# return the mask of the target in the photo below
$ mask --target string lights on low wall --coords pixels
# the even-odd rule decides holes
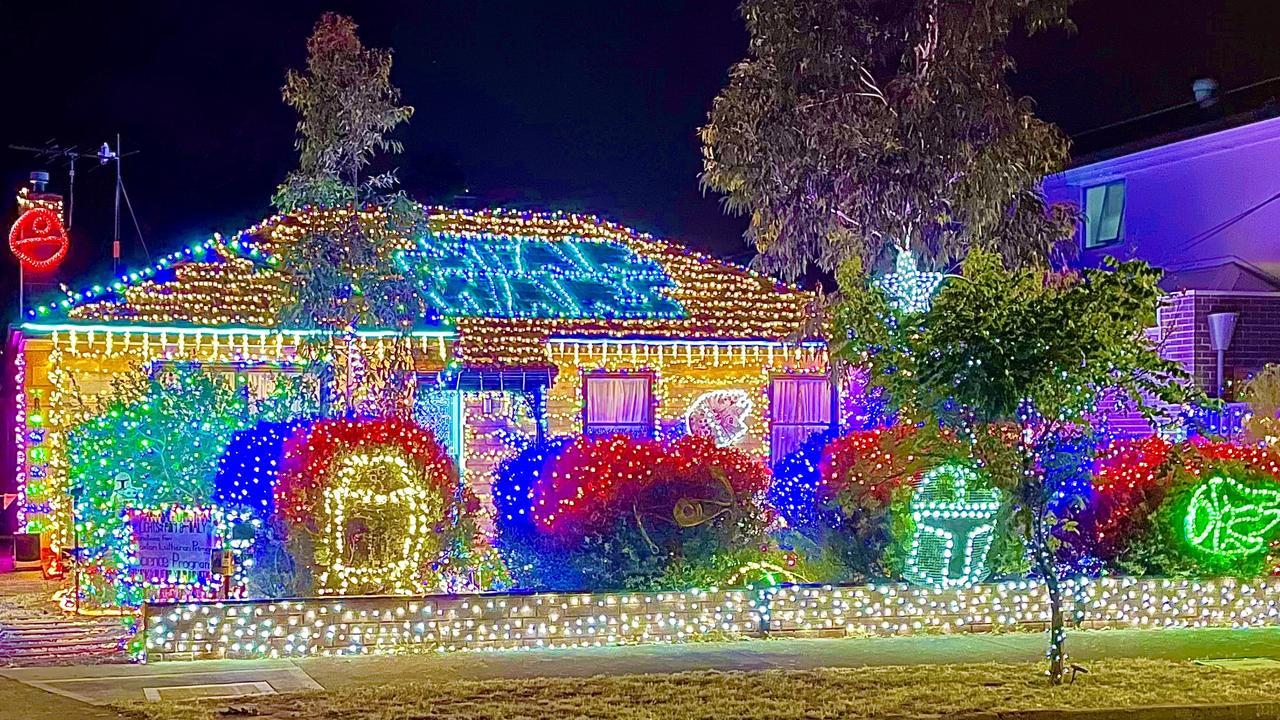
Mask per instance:
[[[145,610],[138,652],[150,661],[193,659],[315,657],[433,651],[471,651],[684,642],[715,638],[775,636],[897,636],[923,633],[1037,629],[1047,626],[1050,605],[1042,585],[1031,580],[939,590],[899,584],[851,587],[793,586],[755,590],[697,590],[663,593],[538,594],[321,599],[148,606]],[[1088,628],[1254,627],[1280,625],[1280,579],[1234,580],[1143,580],[1124,578],[1067,582],[1072,618]]]

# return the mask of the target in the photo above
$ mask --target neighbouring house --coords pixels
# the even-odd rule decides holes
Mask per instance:
[[[811,434],[832,428],[843,412],[831,382],[826,343],[812,333],[815,295],[674,244],[590,216],[425,208],[431,232],[420,238],[390,237],[394,257],[432,310],[409,334],[370,327],[331,341],[341,346],[318,392],[358,394],[367,374],[393,346],[408,351],[417,384],[414,414],[456,460],[463,478],[491,513],[489,486],[495,467],[531,440],[545,436],[623,433],[650,438],[699,433],[772,461],[794,450]],[[71,547],[77,521],[67,458],[67,436],[123,374],[194,360],[254,397],[268,394],[279,376],[316,370],[299,353],[311,329],[281,327],[277,318],[289,292],[277,268],[281,248],[313,225],[333,222],[332,211],[314,210],[272,218],[230,237],[216,237],[169,255],[153,265],[26,310],[23,321],[10,327],[13,364],[2,382],[17,422],[6,454],[18,471],[8,491],[19,496],[7,522],[16,529],[40,533],[54,552]],[[362,221],[377,224],[383,211],[375,207],[361,212]]]
[[[1280,170],[1280,118],[1253,114],[1228,118],[1084,156],[1070,169],[1044,179],[1044,189],[1049,200],[1077,203],[1082,217],[1077,236],[1080,266],[1097,267],[1107,255],[1121,260],[1140,259],[1166,270],[1162,284],[1170,299],[1160,314],[1156,336],[1166,356],[1183,364],[1208,395],[1234,400],[1242,382],[1267,364],[1280,361]],[[1149,429],[1131,417],[1117,420],[1121,432],[1140,433]],[[1221,430],[1243,411],[1237,405],[1214,421]]]

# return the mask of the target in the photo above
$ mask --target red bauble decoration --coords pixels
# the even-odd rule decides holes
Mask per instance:
[[[65,258],[69,248],[69,238],[58,213],[46,207],[34,207],[24,212],[13,225],[9,237],[9,247],[24,268],[34,271],[42,271],[51,270]]]

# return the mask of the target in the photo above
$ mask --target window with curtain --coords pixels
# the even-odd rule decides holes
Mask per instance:
[[[244,391],[245,396],[252,405],[261,402],[276,393],[281,379],[301,377],[309,381],[304,383],[301,388],[310,398],[299,399],[314,404],[319,404],[323,390],[319,378],[313,373],[308,373],[299,367],[251,366],[223,363],[207,363],[200,366],[202,370],[216,382],[231,390]],[[172,361],[161,361],[156,368],[159,373],[187,363]]]
[[[649,438],[653,436],[653,403],[652,377],[647,375],[595,373],[585,376],[584,434],[589,437],[596,437],[623,434],[639,438]]]
[[[796,375],[773,377],[770,389],[771,441],[770,449],[771,461],[775,463],[796,450],[812,435],[829,429],[832,424],[832,392],[829,380],[826,376],[807,376]]]
[[[1090,249],[1122,242],[1124,234],[1124,215],[1126,188],[1124,180],[1120,180],[1086,188],[1084,192],[1084,248]]]

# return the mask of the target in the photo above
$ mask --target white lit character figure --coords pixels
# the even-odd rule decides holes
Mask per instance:
[[[691,403],[686,413],[686,425],[689,435],[709,437],[720,447],[736,446],[748,433],[748,420],[753,404],[748,393],[740,389],[712,390],[701,394]]]
[[[951,461],[929,470],[922,477],[910,506],[915,528],[904,572],[906,579],[912,583],[940,588],[948,588],[976,584],[987,577],[987,557],[994,535],[994,520],[1000,508],[999,492],[985,485],[976,470],[963,462]]]

